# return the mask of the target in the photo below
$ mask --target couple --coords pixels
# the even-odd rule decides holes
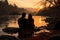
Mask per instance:
[[[33,33],[34,27],[34,19],[33,19],[31,14],[28,15],[28,19],[25,18],[26,14],[27,13],[22,13],[22,17],[18,19],[19,31],[18,35],[20,39],[21,37],[25,38],[23,37],[29,37],[30,36],[31,37]]]

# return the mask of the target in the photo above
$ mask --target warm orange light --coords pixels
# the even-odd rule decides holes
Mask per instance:
[[[48,24],[44,21],[41,21],[45,19],[45,17],[37,16],[33,16],[35,26],[39,27],[42,26],[46,26]],[[18,27],[18,23],[17,20],[15,24],[13,20],[11,23],[10,22],[8,26],[11,27]]]
[[[34,20],[34,21],[35,26],[39,27],[42,26],[46,26],[47,24],[45,21],[41,21],[45,19],[45,17],[37,16],[33,16]]]
[[[45,5],[44,1],[41,0],[8,0],[8,3],[12,5],[16,4],[19,7],[21,8],[22,7],[22,8],[33,8],[33,10],[32,9],[28,9],[29,10],[29,12],[31,11],[31,12],[36,12],[37,11],[38,12],[40,9],[43,9],[45,6],[49,6],[48,2],[47,5]],[[35,26],[38,26],[39,27],[40,26],[46,25],[47,23],[45,21],[40,21],[45,18],[44,17],[40,17],[40,16],[33,16],[34,19],[34,24],[35,24]],[[12,26],[12,27],[15,27],[15,26],[18,27],[18,22],[14,23],[12,22],[12,23],[9,23],[9,25],[8,26],[10,26],[10,27]],[[36,3],[38,3],[37,5]],[[39,2],[39,3],[38,3]],[[36,5],[35,4],[36,4]]]

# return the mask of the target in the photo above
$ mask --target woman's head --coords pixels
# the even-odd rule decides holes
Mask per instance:
[[[28,19],[32,19],[32,14],[29,14],[28,17]]]

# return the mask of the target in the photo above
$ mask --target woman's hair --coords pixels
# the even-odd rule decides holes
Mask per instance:
[[[28,19],[32,19],[32,14],[29,14],[28,17]]]

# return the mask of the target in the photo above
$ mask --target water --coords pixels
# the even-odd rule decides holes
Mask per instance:
[[[43,20],[46,19],[46,17],[40,16],[33,16],[35,26],[39,27],[42,26],[46,26],[48,24]],[[9,20],[10,19],[7,25],[9,27],[17,27],[18,29],[18,22],[17,21],[20,16],[15,16],[17,15],[13,16],[9,16]],[[12,35],[7,33],[6,33],[1,30],[6,27],[6,25],[2,25],[2,27],[0,27],[0,35]],[[13,34],[13,36],[18,36],[17,32],[16,34]],[[27,18],[27,17],[26,16],[26,18]]]
[[[47,26],[48,22],[47,24],[44,20],[48,17],[40,16],[33,16],[35,26],[39,27],[42,26]],[[18,19],[20,16],[16,17],[15,16],[15,20],[14,17],[10,19],[8,26],[11,27],[18,27]],[[26,18],[28,18],[27,15]]]

